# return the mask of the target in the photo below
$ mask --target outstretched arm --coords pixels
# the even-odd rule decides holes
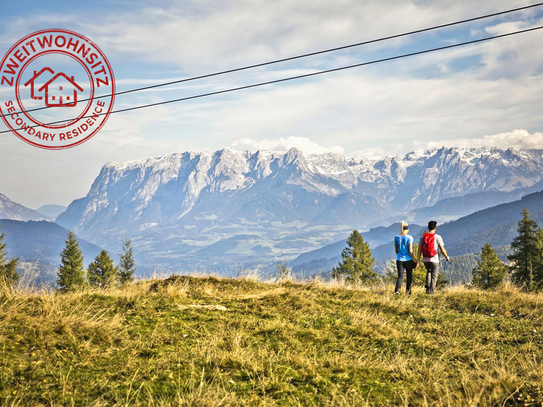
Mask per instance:
[[[441,251],[445,257],[447,261],[450,261],[450,257],[448,255],[446,250],[444,246],[439,246],[439,247]]]

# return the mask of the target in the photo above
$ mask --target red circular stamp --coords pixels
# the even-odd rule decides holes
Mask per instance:
[[[87,141],[100,130],[107,120],[112,110],[115,97],[115,84],[114,75],[110,64],[103,52],[91,41],[82,35],[72,31],[61,29],[48,29],[35,32],[19,40],[6,54],[0,63],[0,113],[8,128],[23,141],[40,148],[53,150],[73,147]]]

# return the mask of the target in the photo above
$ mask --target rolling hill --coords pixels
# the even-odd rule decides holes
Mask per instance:
[[[539,225],[543,226],[543,191],[529,194],[516,201],[499,205],[479,211],[456,220],[438,226],[437,232],[443,237],[448,252],[452,257],[479,253],[482,246],[487,242],[492,244],[495,248],[508,246],[517,233],[517,223],[521,217],[521,213],[524,208],[528,209],[532,217]],[[335,243],[301,255],[291,263],[295,271],[304,274],[329,270],[341,259],[340,254],[345,245],[345,239]],[[392,225],[382,231],[387,235],[388,242],[371,248],[376,261],[385,261],[394,257],[392,241],[397,229],[396,225]],[[363,237],[371,241],[371,231],[363,233]],[[411,231],[412,235],[417,238],[422,228],[417,232]]]

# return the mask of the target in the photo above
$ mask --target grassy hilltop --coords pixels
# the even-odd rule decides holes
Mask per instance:
[[[0,405],[89,405],[102,406],[125,405],[317,405],[358,406],[364,405],[543,406],[543,294],[524,294],[510,287],[497,292],[484,292],[454,287],[430,297],[417,288],[410,298],[392,295],[392,287],[356,289],[324,283],[264,283],[246,279],[231,279],[179,277],[166,280],[144,281],[119,289],[59,295],[51,293],[0,293]]]

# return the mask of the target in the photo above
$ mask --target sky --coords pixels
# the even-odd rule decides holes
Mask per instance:
[[[86,195],[102,166],[109,161],[119,162],[185,151],[213,151],[227,147],[239,150],[271,149],[282,152],[294,146],[308,153],[334,152],[348,156],[404,154],[413,150],[445,147],[543,148],[543,38],[543,30],[505,38],[289,82],[112,115],[98,134],[78,147],[57,151],[44,150],[28,145],[9,132],[0,133],[0,191],[14,201],[34,209],[45,204],[65,205]],[[528,0],[441,1],[409,0],[332,1],[318,0],[145,1],[133,0],[79,2],[1,1],[0,28],[0,55],[4,55],[17,41],[36,30],[60,28],[76,31],[95,42],[108,58],[114,72],[118,91],[151,85],[355,43],[536,3]],[[543,25],[543,6],[524,11],[434,31],[221,76],[117,96],[114,109],[153,103],[364,62]],[[0,132],[8,129],[1,121]]]

